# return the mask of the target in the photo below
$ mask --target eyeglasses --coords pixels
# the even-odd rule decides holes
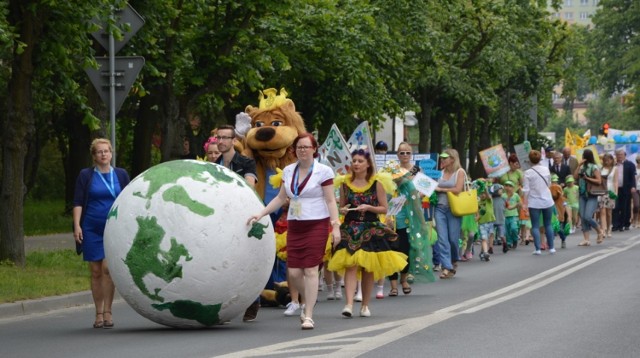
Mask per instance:
[[[100,155],[107,154],[111,152],[110,150],[98,150],[100,151],[95,151],[94,155],[95,154]]]
[[[218,140],[230,140],[234,138],[235,137],[229,136],[220,136],[218,135],[214,137]]]
[[[313,146],[296,146],[296,149],[298,150],[305,151],[303,150],[308,150],[314,148]]]
[[[397,155],[410,155],[413,153],[409,151],[401,151],[397,153],[399,154]]]
[[[358,149],[356,150],[355,150],[351,153],[352,157],[356,155],[360,155],[365,157],[365,158],[369,159],[370,155],[370,153],[369,152],[362,149]]]

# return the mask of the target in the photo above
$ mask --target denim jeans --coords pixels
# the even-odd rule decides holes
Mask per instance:
[[[437,249],[438,261],[442,267],[452,271],[453,268],[452,262],[456,262],[459,261],[459,241],[461,234],[461,217],[457,217],[452,214],[450,208],[438,206],[435,210],[436,231],[438,236],[436,246],[437,244]]]
[[[593,196],[587,196],[579,195],[579,212],[582,224],[582,232],[590,231],[592,227],[593,228],[598,229],[599,227],[598,223],[592,218],[597,208],[597,197]]]
[[[553,206],[541,209],[535,208],[529,208],[529,212],[532,226],[531,231],[532,235],[534,239],[535,250],[540,250],[541,245],[540,230],[540,216],[542,213],[543,224],[545,229],[545,233],[549,250],[554,248],[554,234],[551,221],[552,218]]]

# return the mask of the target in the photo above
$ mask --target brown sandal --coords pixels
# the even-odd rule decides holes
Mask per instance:
[[[103,328],[108,329],[113,328],[114,326],[113,320],[104,320],[103,323]],[[107,313],[111,314],[111,311],[106,311],[104,312],[105,314]]]
[[[103,328],[104,326],[104,320],[98,320],[98,316],[103,316],[103,313],[101,312],[97,312],[96,315],[96,319],[93,325],[93,328]]]
[[[397,288],[391,288],[389,293],[388,296],[393,297],[398,296],[398,292]]]
[[[455,274],[455,270],[452,270],[444,269],[440,275],[440,279],[446,279],[453,278]]]

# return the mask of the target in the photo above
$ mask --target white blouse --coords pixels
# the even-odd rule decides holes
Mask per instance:
[[[326,165],[314,161],[313,168],[309,179],[303,188],[298,194],[298,200],[301,206],[299,213],[296,216],[293,210],[289,210],[288,216],[288,220],[317,220],[326,218],[330,216],[329,211],[324,198],[324,193],[322,185],[328,182],[332,185],[335,175],[332,169]],[[291,189],[291,185],[294,179],[294,173],[298,163],[296,162],[285,167],[283,171],[283,183],[287,196],[293,200],[295,196]]]

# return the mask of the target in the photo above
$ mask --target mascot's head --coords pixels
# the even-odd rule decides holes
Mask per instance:
[[[294,102],[287,98],[287,92],[282,88],[278,96],[275,88],[270,88],[260,92],[259,108],[248,105],[244,111],[251,117],[251,128],[246,135],[246,146],[257,152],[257,156],[269,160],[275,160],[283,158],[287,155],[287,151],[299,134],[306,133],[303,118],[296,112]]]

